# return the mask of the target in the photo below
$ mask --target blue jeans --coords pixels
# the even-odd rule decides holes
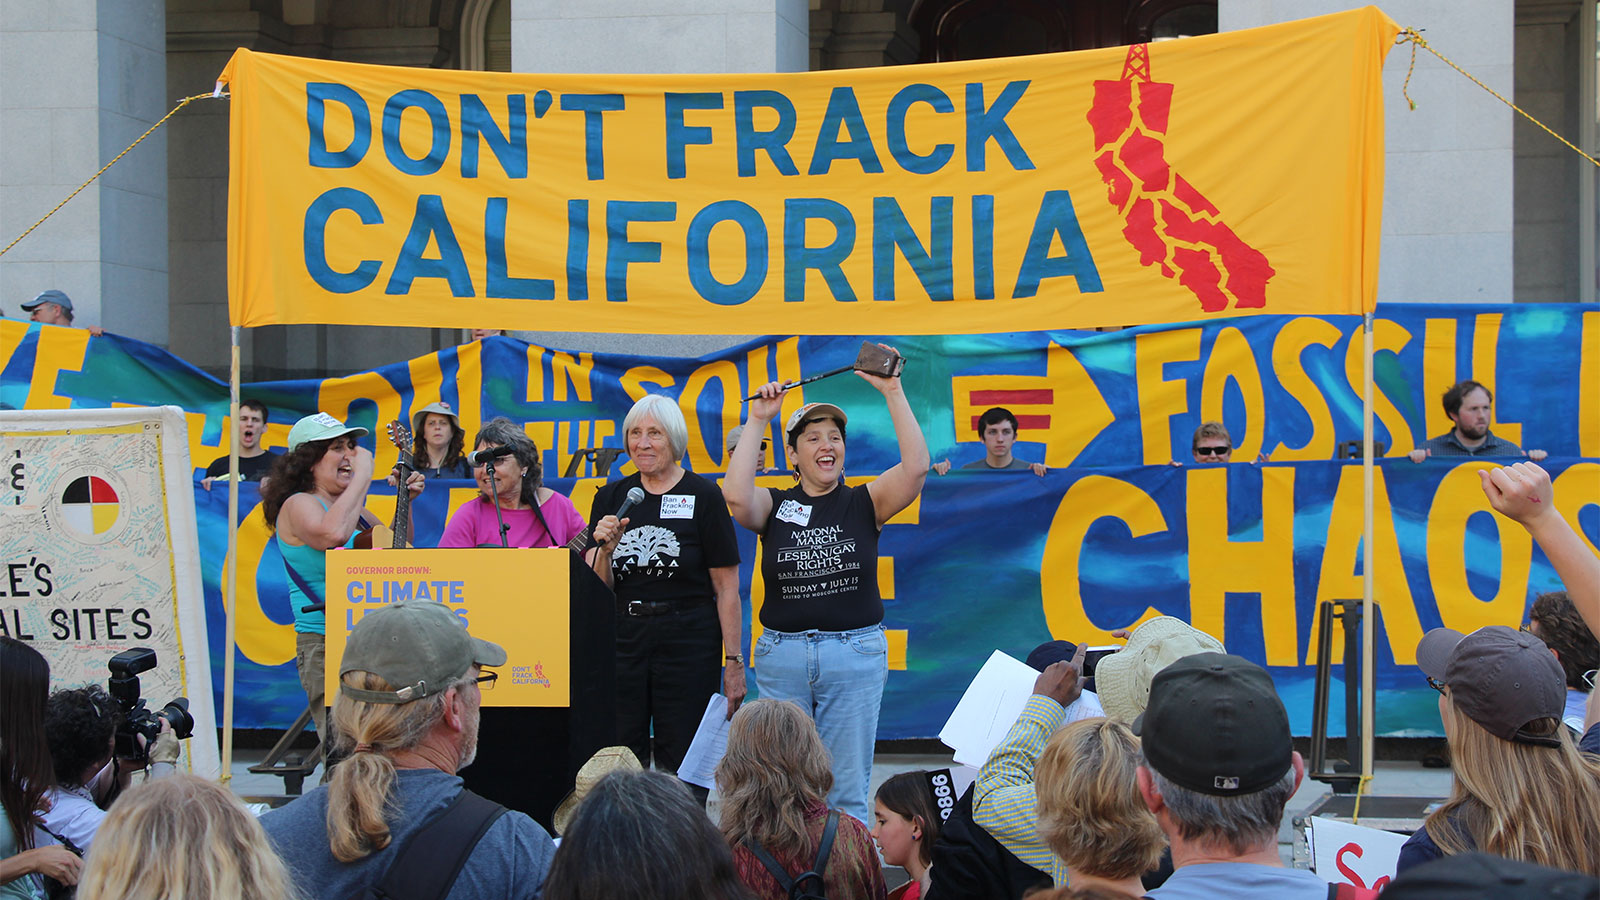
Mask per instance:
[[[814,719],[825,747],[831,753],[834,783],[827,799],[830,807],[838,808],[864,822],[872,822],[868,793],[882,696],[887,677],[887,642],[881,624],[843,632],[810,631],[795,633],[765,630],[756,643],[753,660],[758,691],[762,698],[794,701]]]

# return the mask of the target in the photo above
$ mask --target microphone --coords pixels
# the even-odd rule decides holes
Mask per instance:
[[[616,515],[619,520],[624,517],[630,511],[632,507],[643,501],[645,497],[645,493],[641,487],[635,486],[629,490],[623,503],[618,510]]]
[[[620,521],[634,506],[643,501],[646,495],[641,487],[635,486],[629,490],[624,501],[615,514]],[[581,553],[587,549],[592,542],[592,529],[585,528],[567,544],[568,549]]]
[[[508,444],[497,447],[484,449],[471,452],[466,457],[470,467],[475,468],[503,457],[511,455],[515,452]]]

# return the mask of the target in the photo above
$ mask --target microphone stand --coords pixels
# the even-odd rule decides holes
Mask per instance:
[[[509,549],[508,537],[509,527],[504,523],[503,515],[498,503],[498,490],[495,469],[495,461],[491,459],[485,463],[491,485],[492,502],[496,513],[502,547]]]

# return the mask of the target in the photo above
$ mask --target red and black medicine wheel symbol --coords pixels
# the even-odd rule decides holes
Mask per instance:
[[[69,483],[61,496],[61,512],[63,520],[68,526],[86,536],[93,537],[103,535],[116,524],[120,516],[120,498],[110,483],[96,475],[80,476]]]

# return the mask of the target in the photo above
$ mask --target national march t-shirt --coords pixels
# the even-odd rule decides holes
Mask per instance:
[[[766,595],[760,612],[763,627],[791,633],[809,630],[846,631],[878,624],[884,617],[877,576],[879,530],[872,500],[867,488],[842,485],[819,497],[810,496],[798,485],[787,490],[769,488],[773,505],[762,534],[762,572]]]

